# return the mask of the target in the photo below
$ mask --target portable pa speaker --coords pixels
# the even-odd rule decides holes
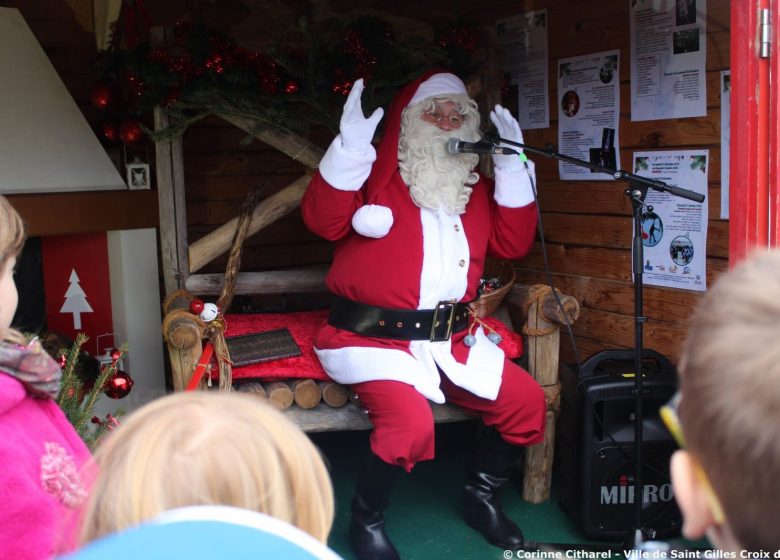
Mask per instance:
[[[583,364],[579,374],[562,372],[562,402],[558,432],[556,473],[560,476],[559,495],[563,508],[576,519],[583,533],[590,537],[603,539],[624,538],[628,531],[635,528],[635,469],[634,422],[636,410],[633,350],[608,350],[596,354]],[[664,356],[652,350],[645,350],[643,356],[643,432],[641,452],[642,456],[642,528],[655,529],[658,538],[678,534],[681,524],[681,515],[674,499],[669,474],[669,459],[676,445],[660,419],[659,408],[669,400],[676,390],[676,369]]]

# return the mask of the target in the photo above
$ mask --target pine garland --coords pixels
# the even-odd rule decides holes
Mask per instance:
[[[363,96],[364,108],[368,114],[377,106],[386,106],[398,89],[426,70],[436,67],[446,68],[465,78],[484,62],[485,54],[479,33],[474,25],[455,22],[435,34],[434,43],[417,36],[398,36],[387,22],[375,17],[362,17],[351,20],[335,19],[314,26],[302,18],[294,34],[278,40],[266,53],[252,52],[237,45],[223,34],[204,26],[179,22],[174,31],[175,43],[164,48],[151,49],[148,43],[129,50],[110,50],[99,53],[98,69],[103,85],[109,84],[126,102],[112,113],[115,119],[123,118],[116,112],[129,112],[139,117],[157,106],[166,107],[171,126],[156,133],[146,130],[155,140],[166,140],[182,133],[191,125],[209,115],[217,114],[247,117],[257,122],[260,128],[278,129],[304,135],[311,126],[322,126],[336,133],[345,97],[356,79],[363,78],[366,86]]]

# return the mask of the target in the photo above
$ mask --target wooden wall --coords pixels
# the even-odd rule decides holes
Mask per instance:
[[[707,148],[711,157],[708,167],[708,199],[707,284],[728,267],[728,221],[720,220],[720,107],[719,74],[730,66],[729,4],[728,0],[707,0],[707,117],[634,122],[630,120],[630,68],[629,1],[625,0],[566,2],[552,0],[532,3],[534,8],[547,7],[549,11],[550,99],[551,126],[547,129],[526,131],[525,142],[536,147],[557,143],[556,59],[613,49],[620,49],[621,111],[620,123],[621,161],[624,168],[630,168],[634,150],[651,150]],[[559,181],[557,161],[536,156],[539,191],[549,263],[555,285],[581,302],[583,312],[573,328],[582,360],[601,349],[634,346],[634,291],[631,273],[631,206],[620,184],[614,182]],[[700,297],[698,292],[668,288],[644,287],[644,311],[649,320],[644,329],[644,347],[657,350],[677,362],[692,309]],[[524,282],[546,282],[541,247],[538,242],[531,255],[517,263],[519,279]],[[561,344],[562,360],[574,362],[572,346],[565,338]],[[494,17],[511,15],[503,10]]]

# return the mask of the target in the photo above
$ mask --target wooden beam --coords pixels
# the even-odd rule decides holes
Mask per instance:
[[[35,236],[76,234],[128,229],[154,228],[158,226],[157,192],[149,190],[143,191],[112,191],[7,195],[8,200],[28,225],[28,235]]]
[[[327,272],[327,268],[310,268],[298,270],[283,270],[260,272],[239,272],[234,289],[234,294],[276,294],[287,293],[320,292],[325,291],[325,277]],[[189,276],[184,287],[190,292],[199,295],[220,295],[224,279],[224,274],[201,274]]]
[[[255,122],[248,118],[222,114],[220,117],[265,143],[275,148],[311,169],[316,169],[324,153],[320,147],[304,138],[289,132],[277,130],[259,128]]]
[[[248,238],[295,208],[299,203],[311,179],[311,174],[307,173],[280,191],[262,201],[254,210],[247,233]],[[189,274],[196,272],[215,258],[229,250],[238,224],[238,216],[202,238],[189,245]],[[186,232],[186,224],[183,229],[178,231]],[[179,234],[180,238],[186,236]]]

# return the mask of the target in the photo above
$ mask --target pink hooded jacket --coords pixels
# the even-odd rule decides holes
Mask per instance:
[[[21,382],[0,370],[0,463],[4,469],[0,486],[0,557],[30,560],[51,558],[56,554],[74,548],[79,509],[87,496],[87,488],[80,470],[91,454],[54,400],[32,396]]]

